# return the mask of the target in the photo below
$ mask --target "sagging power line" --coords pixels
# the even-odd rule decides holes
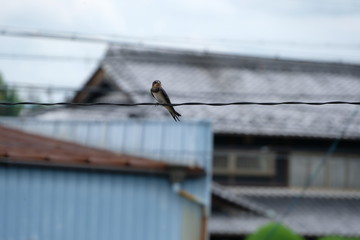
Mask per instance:
[[[4,53],[0,53],[0,59],[21,60],[26,60],[47,61],[74,61],[95,62],[99,62],[102,60],[99,58],[90,57],[78,56],[70,56],[50,55],[29,54],[22,54]]]
[[[166,43],[171,43],[199,45],[204,46],[217,45],[226,43],[231,45],[236,44],[271,46],[308,47],[317,49],[321,48],[324,49],[333,48],[354,50],[355,49],[360,49],[360,44],[326,42],[316,43],[307,42],[307,43],[292,41],[284,41],[254,40],[235,39],[225,38],[193,38],[189,37],[155,36],[149,37],[120,35],[112,34],[101,34],[101,35],[77,32],[66,32],[43,30],[16,29],[12,27],[3,27],[0,30],[0,35],[17,37],[38,38],[44,38],[60,40],[77,41],[111,44],[125,44],[149,42]]]
[[[32,92],[37,91],[42,92],[63,93],[61,92],[74,94],[83,93],[107,93],[118,92],[118,90],[112,89],[106,89],[101,87],[95,86],[88,86],[81,88],[77,88],[68,86],[46,85],[32,84],[20,82],[13,82],[9,84],[9,87],[18,91]],[[198,98],[221,95],[223,96],[225,95],[230,98],[253,97],[259,97],[257,96],[265,97],[269,96],[269,93],[254,92],[234,91],[224,91],[220,92],[212,91],[190,91],[192,92],[177,90],[179,91],[172,91],[171,94],[172,96],[181,97],[187,97],[192,98],[195,96]],[[298,98],[300,97],[304,99],[325,98],[341,100],[341,101],[353,99],[358,99],[358,95],[354,94],[317,94],[303,93],[299,94],[285,93],[277,93],[275,97],[281,97],[290,99],[295,97]],[[134,90],[128,93],[142,95],[148,94],[150,92],[147,90]],[[5,90],[8,88],[0,87],[0,91]]]
[[[282,105],[312,105],[316,106],[323,105],[360,105],[360,102],[335,101],[325,102],[306,102],[289,101],[285,102],[238,102],[216,103],[194,102],[175,103],[171,104],[150,103],[146,102],[142,103],[112,103],[106,102],[84,103],[58,102],[54,103],[34,102],[0,102],[0,105],[6,106],[27,105],[53,106],[120,106],[124,107],[141,106],[155,106],[159,105],[164,106],[193,106],[197,105],[208,106],[219,106],[242,105],[263,105],[267,106]]]

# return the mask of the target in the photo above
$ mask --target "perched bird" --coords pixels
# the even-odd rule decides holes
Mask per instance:
[[[158,103],[163,104],[171,104],[171,102],[165,90],[162,88],[161,83],[159,80],[155,80],[152,84],[152,88],[150,90],[152,96],[156,99]],[[176,112],[173,106],[164,106],[169,112],[174,119],[176,121],[180,121],[179,116],[181,116],[182,115],[177,112]]]

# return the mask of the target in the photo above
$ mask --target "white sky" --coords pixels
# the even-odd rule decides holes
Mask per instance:
[[[122,1],[110,0],[12,0],[0,0],[0,29],[31,30],[82,33],[101,35],[116,35],[138,37],[136,42],[149,43],[149,38],[169,40],[168,45],[181,46],[211,51],[224,51],[231,53],[275,57],[307,59],[321,61],[339,61],[360,64],[360,0],[277,0],[273,1],[261,0],[157,0],[153,1],[141,0]],[[97,63],[93,61],[61,61],[12,59],[1,57],[2,54],[22,54],[101,58],[106,48],[105,44],[35,38],[23,38],[0,35],[0,71],[8,83],[30,83],[36,85],[55,85],[79,87],[95,70]]]

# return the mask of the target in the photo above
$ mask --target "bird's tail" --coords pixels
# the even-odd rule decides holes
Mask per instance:
[[[175,121],[180,121],[179,116],[181,116],[181,114],[179,114],[179,113],[175,111],[175,109],[173,109],[173,111],[170,112]]]

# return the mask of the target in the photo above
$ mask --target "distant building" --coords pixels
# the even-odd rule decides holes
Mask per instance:
[[[29,132],[23,132],[0,124],[0,239],[114,239],[167,239],[182,240],[207,238],[207,220],[210,203],[211,140],[209,124],[204,122],[187,124],[175,129],[163,122],[113,122],[107,125],[81,122],[58,122],[23,121],[5,119],[1,120],[15,128],[23,128]],[[102,142],[122,152],[133,152],[134,155],[117,153],[99,148]],[[177,139],[169,143],[164,143],[159,134],[166,138],[175,134],[182,136],[181,140]],[[100,133],[105,129],[114,133],[105,136]],[[180,132],[191,130],[191,134],[185,136]],[[124,132],[129,131],[124,126],[130,127],[129,135],[124,136]],[[82,139],[85,144],[76,143],[76,139]],[[55,135],[58,139],[51,138],[43,135]],[[67,138],[73,141],[58,140]],[[88,146],[97,144],[97,148]]]
[[[133,103],[146,102],[155,102],[149,92],[153,80],[160,79],[174,103],[189,102],[234,102],[238,101],[259,102],[303,101],[310,102],[335,101],[360,101],[360,65],[285,60],[168,49],[155,49],[143,47],[125,47],[111,46],[97,70],[76,95],[72,101],[76,103],[101,102]],[[214,180],[224,184],[233,184],[267,186],[280,186],[299,187],[303,185],[306,177],[320,159],[333,140],[339,137],[345,126],[349,125],[336,154],[329,164],[323,169],[315,183],[315,187],[334,188],[360,188],[360,179],[356,169],[360,167],[360,150],[358,146],[360,138],[360,118],[355,116],[350,123],[350,118],[357,106],[343,105],[309,106],[303,105],[269,106],[245,105],[241,106],[212,107],[206,106],[177,106],[184,122],[188,119],[205,119],[211,121],[214,127]],[[170,118],[168,112],[160,107],[151,106],[131,107],[117,107],[100,106],[81,108],[65,108],[47,112],[37,117],[44,119],[115,119],[144,118],[157,119]]]
[[[300,235],[304,236],[308,239],[317,239],[323,236],[360,237],[360,191],[317,190],[311,189],[303,193],[301,189],[294,189],[275,187],[252,187],[230,186],[222,186],[214,183],[212,190],[213,194],[212,203],[212,216],[209,225],[209,230],[212,240],[241,239],[254,232],[260,227],[271,221],[278,221],[284,224]]]
[[[231,186],[242,187],[266,187],[276,195],[278,187],[282,187],[286,194],[294,195],[285,191],[303,187],[314,172],[318,171],[309,189],[331,190],[360,190],[360,114],[356,105],[333,105],[318,106],[300,105],[261,106],[257,105],[242,105],[221,107],[201,106],[180,106],[176,109],[183,115],[181,123],[194,119],[206,119],[213,123],[214,152],[213,157],[213,180],[223,185],[222,192],[227,191],[231,194]],[[302,102],[359,101],[360,83],[360,66],[351,64],[286,60],[203,52],[133,46],[111,46],[98,68],[75,96],[72,102],[79,103],[110,102],[125,103],[155,102],[149,92],[153,79],[161,80],[173,103],[192,102]],[[169,115],[163,108],[154,106],[124,107],[96,106],[92,107],[62,108],[37,115],[38,119],[46,120],[63,119],[95,119],[99,120],[130,119],[171,119]],[[218,212],[214,212],[210,225],[210,234],[222,232],[219,226],[228,227],[232,219],[236,222],[236,210],[231,217],[225,218],[220,225],[213,225]],[[321,168],[317,168],[329,146],[345,132],[335,152]],[[235,237],[249,233],[249,228],[239,225]],[[251,231],[258,227],[261,221],[251,224]],[[340,217],[327,224],[341,224]],[[271,206],[265,204],[263,208],[276,212]],[[213,209],[217,209],[219,201],[214,201]],[[311,208],[313,202],[309,201],[307,207]],[[213,198],[218,198],[217,194],[213,192]],[[343,218],[349,217],[348,210]],[[339,231],[338,235],[347,235]]]

